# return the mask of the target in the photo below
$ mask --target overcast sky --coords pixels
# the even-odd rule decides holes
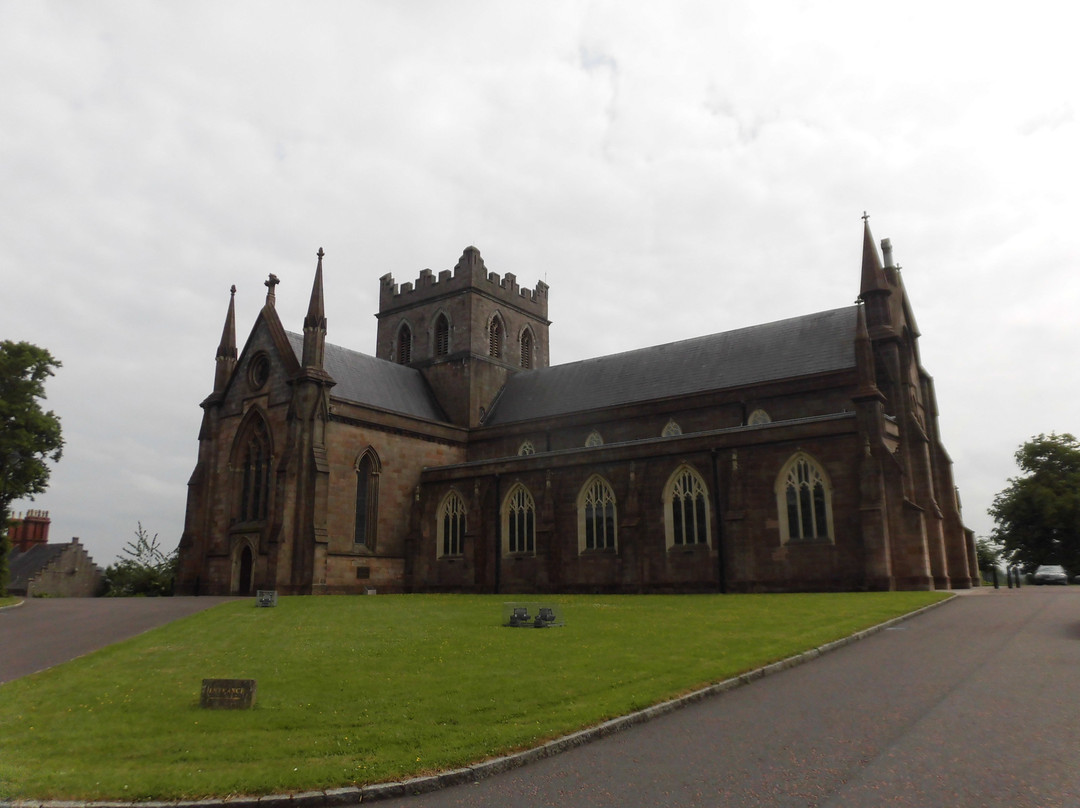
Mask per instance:
[[[380,275],[413,282],[421,269],[451,269],[467,244],[478,246],[489,270],[549,284],[552,365],[847,305],[858,295],[864,209],[876,239],[891,237],[920,328],[922,364],[936,378],[941,426],[970,528],[985,536],[993,525],[985,510],[1015,472],[1013,451],[1038,432],[1078,432],[1080,335],[1078,52],[1069,3],[633,2],[30,2],[0,0],[0,339],[26,340],[48,348],[64,365],[47,385],[47,406],[61,416],[67,446],[46,493],[14,507],[48,509],[54,542],[79,536],[101,566],[113,562],[140,522],[170,550],[182,533],[187,481],[196,461],[201,400],[212,390],[215,353],[233,283],[241,345],[264,299],[267,273],[278,275],[277,308],[287,330],[301,331],[318,248],[323,247],[329,341],[373,355]]]

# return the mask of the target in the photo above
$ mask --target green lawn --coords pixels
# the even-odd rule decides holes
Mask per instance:
[[[19,602],[20,598],[13,596],[4,596],[0,598],[0,608],[13,605],[18,602]]]
[[[642,708],[849,634],[943,598],[939,592],[735,596],[558,596],[567,625],[546,630],[502,628],[502,596],[281,597],[277,608],[257,609],[250,600],[226,604],[45,672],[0,686],[0,798],[101,799],[173,799],[215,795],[276,793],[393,780],[497,756]],[[203,677],[257,679],[257,707],[244,711],[210,711],[198,706]]]

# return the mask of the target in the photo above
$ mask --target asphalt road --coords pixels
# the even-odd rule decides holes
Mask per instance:
[[[964,595],[937,609],[830,654],[598,742],[481,782],[379,804],[392,808],[554,806],[845,806],[1010,806],[1080,806],[1080,587],[984,591]]]
[[[209,608],[231,598],[213,597],[171,597],[164,598],[46,598],[25,600],[20,607],[0,609],[0,683],[39,671],[187,615]]]

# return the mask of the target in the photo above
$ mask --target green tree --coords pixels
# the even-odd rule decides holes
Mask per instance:
[[[127,557],[106,568],[105,575],[106,595],[115,597],[171,595],[177,560],[176,552],[164,553],[160,547],[157,534],[150,537],[139,521],[136,537],[123,548],[123,552]]]
[[[1080,571],[1080,443],[1072,434],[1038,435],[1022,445],[1014,456],[1023,475],[1009,479],[1009,486],[997,495],[989,511],[996,524],[991,537],[1003,547],[1003,555],[1011,563],[1021,564],[1028,572],[1041,564],[1061,564],[1071,571]]]
[[[8,545],[7,528],[11,502],[45,491],[51,471],[46,460],[56,461],[60,460],[63,443],[59,418],[51,411],[43,412],[39,401],[45,399],[44,381],[62,364],[46,350],[25,342],[0,341],[0,527],[0,595],[6,592]]]
[[[1000,563],[1001,547],[997,542],[989,538],[983,537],[976,540],[976,548],[978,567],[981,570],[989,570]]]

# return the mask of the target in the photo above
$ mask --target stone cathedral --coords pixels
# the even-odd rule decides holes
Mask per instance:
[[[233,300],[229,302],[210,395],[202,402],[203,416],[179,553],[178,593],[246,594],[262,588],[295,594],[390,592],[555,593],[748,592],[967,588],[978,581],[973,535],[963,525],[949,457],[941,443],[933,380],[920,363],[918,328],[887,238],[878,248],[865,221],[857,304],[571,364],[549,365],[548,285],[522,288],[514,274],[489,272],[476,247],[467,248],[452,271],[422,270],[415,282],[398,284],[389,273],[381,278],[375,356],[328,343],[321,249],[302,332],[287,331],[275,310],[276,276],[268,279],[266,301],[239,352]]]

